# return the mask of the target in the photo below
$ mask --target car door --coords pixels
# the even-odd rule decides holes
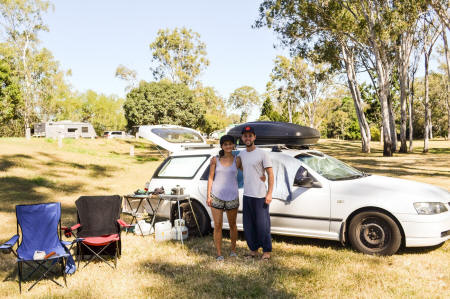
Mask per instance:
[[[315,237],[323,237],[329,233],[330,219],[330,189],[329,182],[314,172],[301,162],[293,157],[272,155],[272,160],[282,157],[282,161],[277,162],[290,165],[282,170],[289,171],[298,173],[300,170],[307,171],[307,175],[317,182],[314,187],[300,187],[293,183],[289,183],[293,195],[291,200],[276,195],[280,193],[276,188],[285,188],[284,184],[288,184],[289,178],[283,181],[277,181],[274,187],[274,196],[270,208],[272,231],[285,234]]]

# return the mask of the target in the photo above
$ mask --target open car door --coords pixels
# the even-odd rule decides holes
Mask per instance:
[[[147,125],[139,127],[138,132],[139,136],[148,140],[154,143],[158,146],[172,153],[175,152],[181,151],[187,148],[204,147],[208,146],[205,140],[198,131],[193,129],[174,125]]]

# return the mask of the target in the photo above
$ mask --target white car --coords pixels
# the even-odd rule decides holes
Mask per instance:
[[[334,240],[339,241],[344,244],[348,242],[357,250],[365,253],[385,255],[394,254],[401,247],[423,247],[441,244],[450,238],[450,193],[442,188],[418,182],[363,173],[336,159],[315,150],[289,148],[281,146],[262,146],[263,149],[269,151],[274,165],[275,181],[273,200],[270,205],[271,233],[276,234]],[[190,149],[174,152],[162,162],[151,178],[149,190],[162,187],[168,192],[177,185],[186,188],[185,193],[190,195],[193,200],[193,206],[202,232],[207,233],[213,225],[210,209],[206,204],[207,183],[210,158],[218,154],[219,148]],[[165,201],[159,211],[159,215],[173,219],[177,217],[176,207]],[[185,202],[182,206],[182,214],[191,232],[196,228],[189,205]],[[243,186],[242,173],[238,172],[239,196],[241,203],[237,220],[238,229],[243,231],[242,214],[242,204]],[[229,229],[225,213],[224,220],[224,229]],[[246,148],[236,149],[235,154]],[[151,203],[156,206],[156,201]]]

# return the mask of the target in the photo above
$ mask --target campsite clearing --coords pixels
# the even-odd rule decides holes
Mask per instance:
[[[57,287],[50,281],[41,282],[30,292],[23,292],[23,297],[81,297],[85,298],[160,297],[264,297],[290,298],[295,297],[368,297],[423,297],[446,298],[450,292],[450,241],[439,248],[401,250],[399,254],[388,257],[379,257],[360,254],[335,242],[288,237],[274,236],[272,261],[247,260],[241,257],[246,251],[246,245],[241,234],[237,245],[239,257],[235,259],[226,257],[225,262],[218,264],[215,260],[212,237],[190,238],[184,248],[178,242],[157,243],[150,237],[143,238],[129,234],[123,236],[123,251],[116,270],[112,270],[104,264],[92,264],[68,277],[68,288]],[[0,212],[3,222],[0,232],[0,242],[5,241],[16,232],[14,205],[19,204],[60,201],[62,205],[62,225],[75,224],[76,218],[75,200],[81,195],[126,194],[143,187],[163,158],[150,142],[132,139],[127,140],[107,139],[85,140],[64,139],[62,148],[57,147],[59,142],[49,139],[2,138],[0,142]],[[360,142],[321,140],[315,148],[342,160],[357,168],[370,173],[415,180],[436,185],[450,190],[450,141],[435,140],[430,143],[430,153],[422,154],[422,142],[416,142],[414,154],[397,154],[393,157],[382,157],[380,142],[373,142],[372,154],[360,154]],[[0,297],[19,297],[15,259],[12,255],[0,255]],[[224,239],[224,254],[228,253],[229,239]],[[128,156],[131,144],[135,149],[135,157]],[[25,290],[33,282],[28,282],[24,286]]]

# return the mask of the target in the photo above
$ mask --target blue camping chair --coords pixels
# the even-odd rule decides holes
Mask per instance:
[[[46,204],[16,205],[17,233],[10,240],[0,246],[0,250],[4,253],[8,253],[12,252],[17,258],[19,282],[19,289],[21,293],[21,282],[27,279],[38,271],[41,275],[27,291],[31,290],[38,282],[44,278],[48,278],[56,284],[62,287],[62,285],[49,276],[49,274],[59,274],[52,271],[56,265],[60,264],[65,285],[67,286],[66,277],[66,273],[71,274],[76,271],[75,264],[69,250],[66,246],[74,243],[70,242],[61,241],[61,225],[60,221],[61,211],[61,207],[60,203],[44,203]],[[46,255],[54,254],[44,259],[34,260],[35,251],[45,251]],[[23,275],[23,266],[24,264],[33,269],[24,279]],[[21,241],[15,252],[12,247],[19,241],[20,237],[21,232]]]

